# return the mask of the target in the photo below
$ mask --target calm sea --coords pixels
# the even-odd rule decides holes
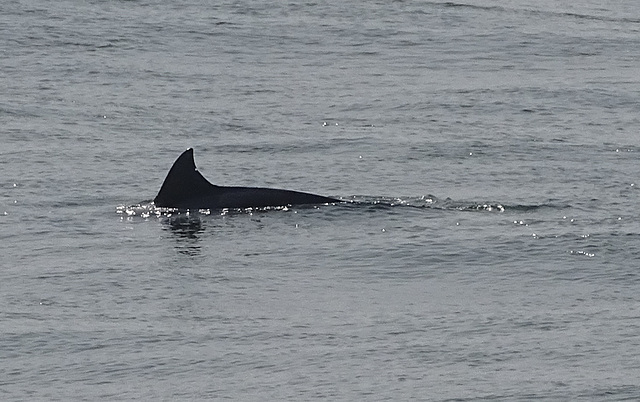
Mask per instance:
[[[640,162],[640,4],[636,1],[339,1],[68,1],[11,0],[0,7],[0,400],[304,400],[322,398],[333,400],[640,400]],[[215,184],[274,187],[306,191],[358,202],[314,207],[149,217],[134,205],[153,199],[173,162],[187,147],[194,147],[197,168]]]

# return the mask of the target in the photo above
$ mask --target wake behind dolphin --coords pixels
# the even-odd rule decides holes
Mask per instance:
[[[289,190],[254,187],[232,187],[218,186],[211,183],[200,174],[195,165],[192,148],[189,148],[179,156],[171,168],[154,201],[156,207],[187,209],[259,208],[309,204],[322,204],[340,202],[340,200],[313,194]]]

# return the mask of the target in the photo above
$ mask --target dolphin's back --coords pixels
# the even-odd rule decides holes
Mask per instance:
[[[331,198],[308,193],[288,190],[254,187],[226,187],[213,185],[202,176],[196,168],[193,156],[193,149],[189,148],[176,161],[170,170],[158,194],[154,200],[154,204],[159,207],[164,207],[184,209],[211,209],[234,208],[260,208],[264,207],[309,204],[318,204],[338,202],[338,200]]]

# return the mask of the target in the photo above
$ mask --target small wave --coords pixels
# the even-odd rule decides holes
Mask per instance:
[[[387,207],[397,207],[429,208],[436,202],[437,198],[432,196],[408,197],[395,197],[375,196],[354,195],[347,197],[339,197],[338,199],[348,205],[358,206],[361,205]]]
[[[116,207],[116,213],[125,217],[133,217],[135,216],[144,218],[148,218],[152,216],[163,216],[159,208],[155,207],[152,201],[144,201],[137,204],[129,205],[120,205]]]
[[[349,208],[360,207],[366,207],[376,209],[405,208],[476,212],[474,211],[502,213],[506,211],[529,212],[547,208],[558,209],[570,208],[572,206],[552,201],[538,204],[511,204],[492,201],[475,202],[471,201],[457,201],[450,198],[441,198],[431,195],[412,197],[398,197],[354,195],[346,197],[337,197],[341,202],[328,205],[338,205]],[[173,208],[156,207],[152,201],[145,201],[128,206],[122,205],[116,207],[116,213],[125,217],[139,217],[143,218],[158,217],[185,217],[194,216],[252,214],[256,212],[281,211],[290,211],[294,209],[315,209],[320,207],[316,205],[282,206],[258,208],[227,208],[216,210],[207,209],[191,210],[184,210]]]
[[[151,201],[144,201],[140,203],[131,205],[120,205],[116,207],[116,213],[125,217],[135,217],[148,218],[152,217],[163,218],[187,218],[191,216],[225,215],[242,214],[251,214],[255,212],[274,211],[290,211],[292,207],[286,206],[281,206],[254,208],[234,208],[189,210],[174,208],[158,207]],[[296,208],[318,208],[314,205],[303,205],[301,206],[296,206]]]
[[[387,197],[361,196],[356,195],[345,198],[340,198],[340,200],[353,205],[360,205],[377,206],[390,208],[401,207],[438,209],[445,210],[500,212],[511,211],[528,212],[546,208],[557,209],[569,208],[569,205],[558,203],[552,200],[544,203],[536,204],[513,204],[490,201],[475,202],[473,201],[459,201],[448,198],[440,198],[430,195],[415,197]]]
[[[464,8],[494,12],[522,13],[534,16],[551,17],[570,18],[582,20],[587,20],[617,23],[640,24],[640,19],[627,16],[611,16],[600,14],[574,13],[570,11],[552,10],[547,10],[531,8],[517,8],[501,6],[481,5],[449,1],[442,3],[433,3],[448,8]]]

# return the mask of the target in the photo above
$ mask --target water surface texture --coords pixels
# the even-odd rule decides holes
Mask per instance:
[[[640,3],[633,1],[353,1],[280,2],[276,1],[54,1],[5,1],[0,8],[0,355],[0,399],[5,400],[178,400],[182,399],[297,400],[324,398],[331,400],[631,400],[640,399],[640,238],[639,201],[640,103]],[[175,158],[193,146],[198,168],[209,181],[222,185],[278,187],[327,195],[356,203],[264,210],[157,215],[145,213]]]

